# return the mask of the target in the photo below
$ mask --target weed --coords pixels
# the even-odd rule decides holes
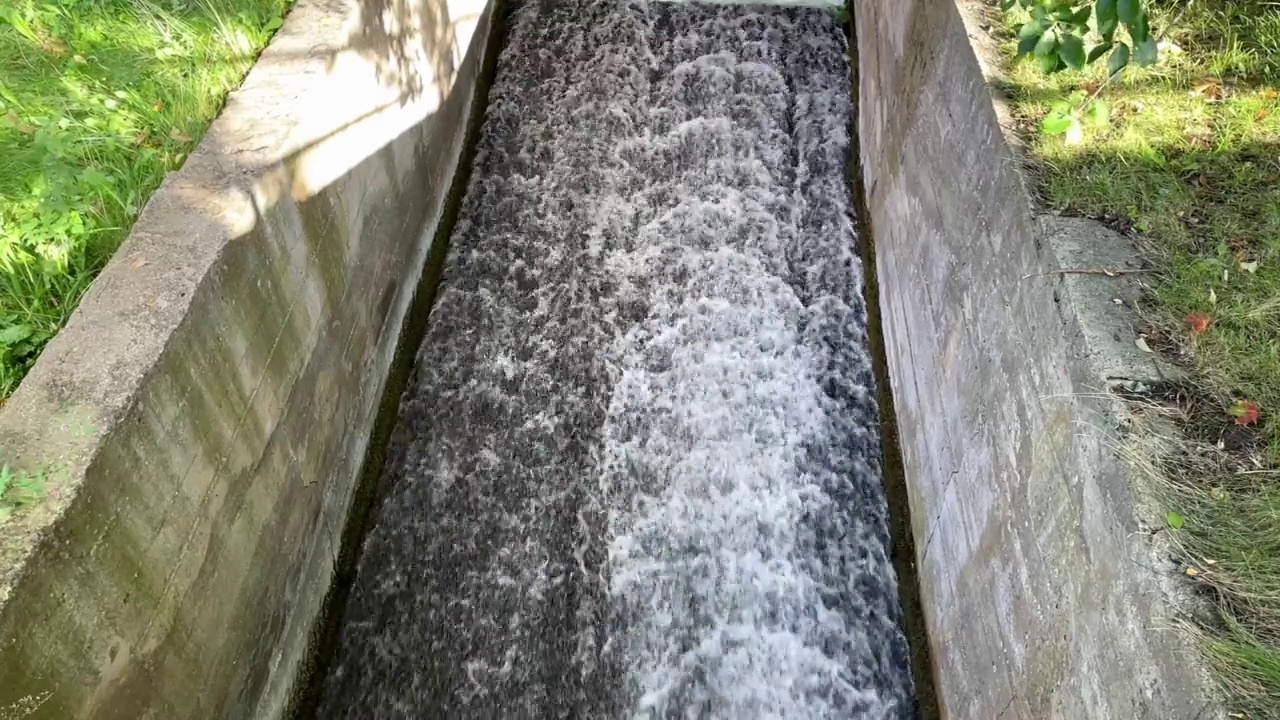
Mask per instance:
[[[31,716],[52,697],[52,693],[46,692],[37,695],[27,696],[9,705],[0,708],[0,720],[23,720]]]

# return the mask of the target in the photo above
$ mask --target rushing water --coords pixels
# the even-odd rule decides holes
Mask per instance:
[[[877,420],[848,184],[850,104],[846,37],[830,11],[591,0],[530,0],[515,10],[490,97],[473,176],[392,445],[385,498],[365,546],[320,707],[321,718],[908,718],[913,712],[906,646],[888,550],[887,507],[879,481]]]

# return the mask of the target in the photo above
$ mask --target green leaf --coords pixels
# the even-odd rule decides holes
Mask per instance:
[[[1108,52],[1113,47],[1113,43],[1109,42],[1105,42],[1094,47],[1088,54],[1086,58],[1086,63],[1092,64]]]
[[[1097,26],[1099,33],[1110,43],[1118,26],[1119,21],[1116,0],[1098,0],[1096,8]]]
[[[1049,30],[1040,38],[1034,50],[1035,54],[1039,57],[1043,58],[1053,55],[1058,43],[1057,35],[1053,30]]]
[[[1041,36],[1048,27],[1048,25],[1042,22],[1033,20],[1024,24],[1020,27],[1018,35],[1021,40],[1029,38],[1040,38]]]
[[[1033,51],[1039,40],[1039,36],[1029,36],[1019,41],[1017,52],[1017,56],[1021,57]]]
[[[29,327],[24,325],[13,325],[0,329],[0,346],[6,347],[16,345],[29,337],[33,334],[33,330]]]
[[[1060,66],[1060,59],[1056,53],[1051,53],[1044,55],[1038,57],[1039,66],[1044,73],[1048,74],[1056,72]]]
[[[1147,15],[1140,11],[1136,22],[1129,24],[1130,34],[1135,44],[1140,44],[1150,37],[1150,30]]]
[[[1087,27],[1088,19],[1091,13],[1090,7],[1087,4],[1083,6],[1072,15],[1071,22],[1076,25],[1082,27]]]
[[[1108,62],[1108,75],[1114,75],[1120,72],[1128,65],[1130,58],[1130,48],[1126,43],[1120,42],[1112,53]]]
[[[1072,117],[1064,113],[1058,112],[1050,112],[1042,121],[1042,131],[1047,134],[1054,135],[1062,134],[1068,131],[1075,121]]]
[[[1073,34],[1067,34],[1062,37],[1059,49],[1059,54],[1063,62],[1068,66],[1074,69],[1081,69],[1085,64],[1085,52],[1082,38]]]
[[[1114,42],[1115,33],[1118,27],[1118,22],[1112,21],[1106,28],[1100,28],[1100,34],[1104,42],[1109,43]]]
[[[1032,7],[1030,12],[1034,20],[1039,21],[1048,21],[1047,13],[1044,7],[1037,4],[1036,6]]]
[[[1109,108],[1104,100],[1098,99],[1091,102],[1086,110],[1086,114],[1089,121],[1095,125],[1101,126],[1106,124],[1109,120]]]
[[[1118,0],[1117,9],[1119,19],[1127,25],[1132,26],[1136,24],[1141,13],[1140,0]]]
[[[283,24],[283,19],[279,17],[275,17],[268,22],[265,26],[265,30],[269,31],[273,31],[279,29]]]
[[[1169,511],[1166,515],[1166,521],[1169,526],[1174,529],[1183,529],[1185,522],[1183,516],[1174,511]]]
[[[1001,8],[1003,12],[1007,12],[1013,8],[1017,0],[1001,0]]]
[[[1133,56],[1135,61],[1142,66],[1149,66],[1156,63],[1158,55],[1158,48],[1156,39],[1152,36],[1148,35],[1145,40],[1137,43],[1134,48]]]

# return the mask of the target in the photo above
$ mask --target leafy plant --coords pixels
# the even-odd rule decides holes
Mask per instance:
[[[1081,142],[1084,137],[1084,127],[1086,123],[1100,127],[1108,124],[1110,119],[1110,110],[1105,101],[1095,97],[1087,97],[1083,91],[1076,91],[1071,96],[1055,103],[1042,121],[1041,126],[1043,133],[1051,135],[1065,135],[1067,143],[1072,144]]]
[[[1018,8],[1030,17],[1016,27],[1019,57],[1031,55],[1044,72],[1053,73],[1067,68],[1080,69],[1106,56],[1108,73],[1113,76],[1133,62],[1144,66],[1156,63],[1158,53],[1157,42],[1141,0],[1001,0],[1002,11],[1011,12]],[[1086,52],[1086,40],[1091,37],[1091,30],[1096,32],[1097,42]],[[1116,39],[1122,25],[1127,35],[1128,41]]]

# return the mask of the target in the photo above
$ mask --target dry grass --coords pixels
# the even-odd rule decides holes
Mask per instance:
[[[1184,581],[1213,609],[1207,613],[1192,613],[1188,628],[1197,638],[1227,696],[1231,709],[1244,717],[1266,720],[1280,718],[1280,541],[1276,528],[1280,520],[1280,472],[1266,467],[1256,447],[1230,447],[1231,426],[1205,421],[1205,409],[1218,403],[1201,388],[1171,388],[1162,388],[1158,398],[1131,402],[1134,422],[1120,453],[1141,474],[1153,502],[1164,511],[1175,511],[1183,522],[1180,528],[1164,527],[1161,531],[1184,566]]]

